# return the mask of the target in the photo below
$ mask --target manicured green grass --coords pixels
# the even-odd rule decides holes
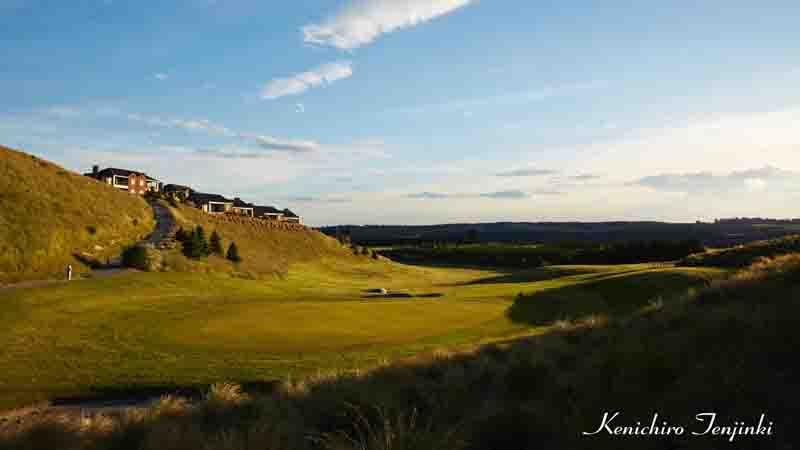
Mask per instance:
[[[189,273],[137,273],[39,288],[0,291],[0,374],[0,409],[61,396],[87,395],[96,392],[164,386],[199,386],[225,380],[246,383],[370,365],[385,359],[401,357],[444,346],[449,347],[539,332],[552,324],[545,320],[520,320],[508,312],[520,292],[528,302],[537,302],[538,295],[550,302],[562,291],[570,298],[586,290],[592,291],[613,279],[614,288],[604,290],[603,298],[612,303],[617,292],[626,312],[645,305],[664,290],[680,291],[720,272],[706,269],[665,269],[647,265],[615,266],[553,267],[510,273],[473,270],[410,267],[383,261],[356,258],[348,260],[330,259],[293,265],[283,278],[266,281],[242,279],[221,274]],[[364,290],[379,287],[416,296],[411,298],[367,298]],[[571,308],[582,313],[613,313],[608,308],[595,311],[565,301],[564,315],[572,315]],[[625,288],[627,279],[641,288]]]

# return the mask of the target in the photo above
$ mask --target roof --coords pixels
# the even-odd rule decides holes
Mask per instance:
[[[283,212],[284,216],[289,217],[299,218],[299,216],[295,214],[295,213],[288,209],[284,209]]]
[[[142,172],[132,171],[127,169],[111,168],[107,168],[97,172],[97,175],[104,176],[122,176],[127,177],[133,175],[147,175]]]
[[[255,209],[255,213],[258,217],[259,216],[270,214],[275,214],[279,215],[284,213],[283,212],[274,207],[270,206],[256,206]]]
[[[170,191],[174,190],[175,191],[179,191],[192,190],[190,187],[181,185],[173,184],[168,184],[163,187],[164,192],[165,191]]]
[[[233,206],[239,208],[255,208],[255,205],[245,202],[239,198],[238,197],[233,200]]]
[[[192,192],[188,199],[189,200],[197,204],[203,204],[211,202],[222,203],[233,203],[234,201],[226,198],[222,195],[216,194]]]
[[[106,168],[102,170],[99,170],[96,174],[92,172],[86,173],[84,174],[85,176],[101,178],[112,176],[116,176],[127,177],[134,175],[145,176],[148,181],[160,181],[156,179],[149,176],[145,172],[133,171],[128,169],[112,168]]]

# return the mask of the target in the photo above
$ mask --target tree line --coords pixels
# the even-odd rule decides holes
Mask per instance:
[[[176,240],[182,244],[182,250],[184,255],[193,259],[199,259],[214,255],[225,258],[230,261],[237,263],[242,261],[238,248],[235,242],[231,242],[226,251],[224,250],[222,238],[215,229],[207,240],[205,231],[202,226],[197,225],[194,229],[189,231],[185,230],[181,227],[176,233]]]

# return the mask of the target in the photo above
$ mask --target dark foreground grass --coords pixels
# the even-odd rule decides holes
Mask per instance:
[[[5,435],[0,448],[17,449],[352,449],[722,449],[792,449],[799,443],[795,434],[799,416],[796,353],[800,340],[796,318],[800,310],[800,256],[789,256],[747,269],[728,281],[717,282],[673,303],[654,302],[634,315],[621,318],[593,317],[584,321],[564,322],[551,334],[488,346],[458,354],[440,354],[357,373],[344,373],[302,382],[286,381],[271,394],[247,396],[228,384],[213,387],[205,399],[193,405],[168,396],[150,410],[113,416],[51,418]],[[598,429],[604,412],[621,412],[614,426],[647,425],[657,412],[661,421],[685,428],[684,435],[636,436],[581,435]],[[713,436],[691,436],[707,428],[694,417],[703,412],[717,413],[716,424],[731,426],[735,420],[753,424],[763,413],[771,424],[772,436]]]

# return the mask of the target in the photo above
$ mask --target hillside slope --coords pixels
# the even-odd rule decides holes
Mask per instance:
[[[694,267],[712,267],[741,268],[749,266],[761,258],[770,258],[800,252],[800,234],[771,240],[759,241],[724,249],[710,251],[689,256],[680,261],[680,265]]]
[[[182,256],[178,250],[169,253],[165,258],[168,267],[174,271],[235,272],[255,278],[266,276],[285,276],[292,265],[313,262],[317,266],[324,265],[326,270],[333,269],[337,266],[343,267],[362,264],[369,259],[365,256],[357,256],[348,248],[341,245],[338,241],[312,229],[304,228],[294,230],[271,228],[260,226],[258,221],[251,221],[243,218],[237,223],[206,214],[195,208],[181,204],[178,208],[171,208],[178,225],[188,230],[201,225],[208,236],[215,231],[222,237],[223,248],[227,249],[231,242],[235,242],[242,257],[242,262],[236,266],[218,257],[212,257],[200,261],[190,260]]]
[[[24,280],[59,277],[67,264],[72,264],[77,273],[87,269],[74,255],[87,252],[100,259],[118,253],[121,247],[137,240],[150,232],[154,224],[151,210],[143,199],[115,190],[109,186],[71,172],[34,156],[0,146],[0,284]]]

